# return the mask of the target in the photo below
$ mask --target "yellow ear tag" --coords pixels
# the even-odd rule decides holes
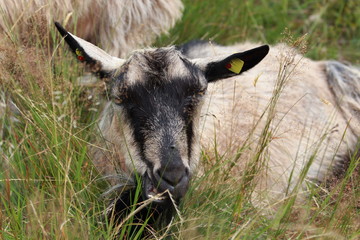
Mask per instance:
[[[240,60],[242,59],[235,58],[233,59],[228,63],[227,63],[225,67],[231,71],[237,74],[239,74],[244,64],[244,61]]]
[[[82,52],[77,48],[75,51],[75,52],[77,56],[81,56],[82,54]]]
[[[81,61],[84,61],[84,57],[82,56],[82,52],[77,48],[75,51],[76,54],[78,59]]]

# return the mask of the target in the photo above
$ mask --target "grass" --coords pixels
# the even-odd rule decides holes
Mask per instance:
[[[55,31],[51,30],[50,39],[34,41],[25,47],[16,40],[11,41],[5,37],[0,38],[0,78],[2,89],[18,104],[20,115],[12,116],[10,111],[5,111],[5,116],[21,118],[20,123],[8,122],[5,117],[1,122],[4,137],[1,142],[0,181],[0,239],[112,239],[115,230],[109,227],[102,214],[108,204],[100,196],[106,184],[95,170],[87,153],[98,112],[95,111],[101,96],[76,84],[76,78],[84,73],[64,45]],[[194,179],[188,194],[180,207],[181,218],[177,216],[169,230],[171,239],[360,239],[359,187],[359,160],[353,156],[346,174],[329,190],[320,191],[314,186],[307,202],[298,207],[291,198],[279,205],[276,213],[269,217],[250,203],[252,176],[259,166],[248,165],[248,174],[240,181],[228,177],[230,160],[218,158],[214,164],[204,155],[202,159],[206,173]],[[204,39],[226,44],[249,40],[277,44],[283,37],[282,33],[287,29],[297,38],[307,32],[308,46],[307,56],[317,60],[333,58],[359,64],[360,48],[360,5],[355,1],[299,1],[276,1],[254,0],[248,1],[224,0],[185,0],[184,17],[168,35],[160,37],[154,45],[180,44],[193,39]],[[266,146],[270,132],[266,130],[263,135],[263,144],[254,155],[254,164],[263,160],[262,149]],[[273,104],[268,108],[275,107],[278,95],[274,94]],[[157,238],[164,238],[158,233]]]
[[[212,40],[221,44],[229,44],[249,40],[269,43],[271,44],[278,43],[281,38],[281,33],[287,28],[296,36],[301,36],[308,33],[309,38],[308,40],[311,47],[307,55],[314,59],[328,59],[332,58],[340,60],[345,60],[358,63],[360,54],[354,50],[360,47],[359,33],[360,19],[357,17],[360,12],[359,7],[356,1],[335,1],[327,0],[289,1],[285,0],[277,1],[256,0],[244,1],[237,1],[233,0],[224,2],[220,0],[212,0],[208,1],[196,0],[192,1],[184,0],[186,6],[182,22],[181,20],[174,29],[170,31],[170,37],[165,37],[159,40],[157,46],[175,43],[179,44],[194,39]]]

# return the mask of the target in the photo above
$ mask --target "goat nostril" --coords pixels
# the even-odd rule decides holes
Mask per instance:
[[[184,172],[176,172],[172,171],[168,172],[162,172],[158,170],[157,173],[160,178],[160,180],[164,181],[164,182],[173,187],[175,187],[182,179],[188,173]]]

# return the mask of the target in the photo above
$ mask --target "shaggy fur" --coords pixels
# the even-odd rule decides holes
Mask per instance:
[[[15,36],[27,42],[29,37],[28,33],[35,25],[38,30],[47,29],[50,24],[55,20],[65,19],[64,25],[68,23],[72,32],[76,31],[77,36],[81,37],[91,42],[95,42],[114,56],[119,56],[124,57],[129,53],[136,48],[151,44],[155,37],[167,32],[181,16],[183,8],[181,0],[86,0],[82,1],[68,0],[33,0],[29,1],[21,0],[0,0],[0,32],[4,31],[10,36]]]
[[[284,64],[284,57],[293,54],[293,50],[283,45],[278,45],[270,48],[269,54],[256,68],[241,75],[209,85],[207,98],[202,111],[202,117],[200,126],[202,150],[209,156],[215,157],[214,152],[227,159],[236,159],[237,163],[232,176],[238,176],[249,163],[249,159],[254,159],[254,155],[259,149],[269,115],[269,104],[272,99],[281,68],[288,68],[288,78],[278,100],[269,130],[272,135],[267,144],[260,172],[254,177],[257,184],[253,200],[258,204],[267,205],[285,198],[301,181],[300,192],[306,189],[305,184],[309,181],[316,183],[326,180],[337,167],[343,167],[343,163],[355,150],[356,144],[360,133],[359,114],[360,73],[359,69],[333,61],[316,62],[306,58],[299,54],[295,54],[293,59],[288,63]],[[220,55],[252,48],[255,44],[247,43],[228,47],[199,43],[191,47],[187,45],[186,52],[187,56],[194,58]],[[243,149],[245,142],[246,146],[237,160],[238,149]],[[303,170],[310,165],[308,171]]]

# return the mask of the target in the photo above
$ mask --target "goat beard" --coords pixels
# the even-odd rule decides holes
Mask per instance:
[[[126,224],[127,225],[131,225],[127,231],[130,237],[131,233],[135,233],[140,230],[145,222],[147,225],[143,234],[151,234],[146,230],[157,231],[165,228],[171,221],[174,215],[175,210],[174,203],[171,201],[166,192],[162,195],[164,199],[160,201],[152,201],[148,196],[149,191],[153,191],[156,195],[158,191],[151,189],[154,188],[148,176],[143,176],[139,187],[139,185],[129,189],[124,190],[119,196],[112,201],[106,212],[107,218],[114,226]]]

